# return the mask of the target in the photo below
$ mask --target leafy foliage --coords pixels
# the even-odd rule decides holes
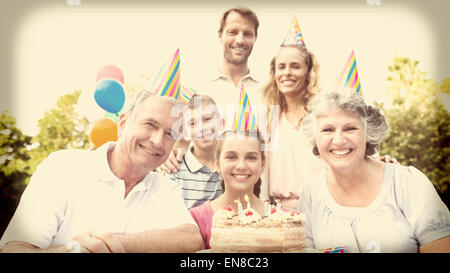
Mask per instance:
[[[0,208],[0,236],[1,236],[16,208],[18,204],[20,197],[36,167],[52,152],[57,150],[70,148],[87,149],[89,146],[89,138],[87,134],[89,123],[87,119],[83,117],[79,117],[74,108],[82,91],[76,91],[72,94],[67,94],[59,97],[54,108],[46,112],[43,118],[38,121],[39,133],[33,137],[23,134],[16,126],[16,120],[4,111],[0,117]]]
[[[26,161],[30,159],[27,148],[31,143],[31,137],[24,134],[16,126],[16,119],[3,110],[0,117],[0,209],[0,237],[8,223],[10,218],[16,207],[19,201],[19,199],[25,187],[24,181],[28,177],[28,173],[18,170],[22,168],[16,163]]]
[[[18,169],[17,164],[17,160],[22,160],[24,161],[29,160],[29,156],[27,152],[27,146],[31,144],[32,137],[23,134],[20,129],[16,128],[16,122],[15,118],[10,115],[5,111],[3,111],[0,117],[0,171],[6,175],[8,175],[14,172]]]
[[[389,69],[390,73],[388,79],[389,85],[387,90],[392,99],[392,106],[387,109],[381,104],[376,105],[382,109],[390,125],[390,134],[387,140],[382,143],[381,153],[391,155],[405,165],[412,165],[424,172],[432,182],[444,202],[449,206],[450,202],[450,115],[440,98],[442,94],[450,94],[450,79],[444,79],[439,86],[434,80],[428,79],[425,72],[420,71],[418,66],[419,62],[403,57],[396,57]]]
[[[67,94],[59,97],[54,108],[51,109],[44,114],[44,117],[38,120],[39,133],[32,140],[36,147],[29,151],[30,158],[27,162],[24,171],[28,172],[30,176],[41,162],[44,159],[52,152],[67,148],[85,149],[89,148],[89,138],[87,133],[89,124],[87,119],[78,115],[74,108],[82,91],[76,91],[72,94]]]

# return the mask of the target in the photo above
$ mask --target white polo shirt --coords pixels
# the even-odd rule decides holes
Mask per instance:
[[[235,113],[239,106],[239,101],[241,86],[243,83],[251,104],[255,111],[258,111],[260,105],[266,106],[263,99],[262,88],[261,83],[256,80],[255,76],[250,73],[241,78],[237,87],[229,76],[221,73],[218,70],[207,72],[207,81],[198,84],[199,88],[198,93],[210,96],[217,104],[222,118],[228,121],[232,122]]]
[[[21,198],[19,205],[0,242],[0,247],[11,241],[22,241],[43,248],[64,244],[75,236],[88,232],[134,233],[156,229],[163,229],[172,228],[182,224],[191,224],[196,225],[184,204],[180,188],[166,178],[151,172],[138,184],[131,191],[124,200],[125,186],[123,181],[116,177],[110,169],[107,159],[107,150],[113,148],[115,143],[109,142],[95,151],[75,150],[65,150],[52,153],[38,166]]]

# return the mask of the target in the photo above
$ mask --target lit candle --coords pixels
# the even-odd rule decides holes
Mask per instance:
[[[238,217],[241,217],[242,215],[242,205],[239,198],[233,201],[238,204]]]
[[[268,202],[266,200],[264,203],[264,210],[265,216],[269,216],[270,212],[270,207]]]
[[[248,209],[252,208],[250,206],[249,198],[247,194],[244,196],[244,198],[247,203],[247,209]]]

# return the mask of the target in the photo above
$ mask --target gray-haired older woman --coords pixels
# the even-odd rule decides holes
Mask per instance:
[[[325,161],[327,168],[310,179],[306,185],[299,202],[299,210],[305,213],[307,218],[306,231],[307,247],[319,249],[346,246],[349,252],[450,252],[450,214],[448,209],[439,197],[432,184],[424,174],[413,166],[408,167],[397,164],[384,163],[369,157],[377,152],[380,143],[388,135],[388,124],[378,109],[366,105],[361,95],[349,90],[322,92],[315,97],[311,103],[309,112],[302,122],[302,130],[309,139],[313,147],[313,153]]]

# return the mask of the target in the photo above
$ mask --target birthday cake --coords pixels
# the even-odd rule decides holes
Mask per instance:
[[[237,216],[229,205],[214,214],[210,240],[211,252],[252,252],[256,253],[263,252],[305,252],[305,231],[304,226],[305,220],[304,215],[296,211],[288,211],[273,206],[266,210],[266,216],[262,217],[255,209],[248,208],[243,211]]]

